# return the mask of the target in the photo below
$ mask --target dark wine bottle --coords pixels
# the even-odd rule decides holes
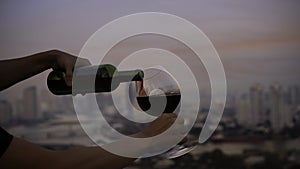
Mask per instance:
[[[80,83],[79,87],[74,87],[72,92],[72,86],[67,86],[64,79],[65,75],[65,71],[55,70],[51,72],[48,76],[47,81],[48,88],[53,94],[58,95],[79,94],[107,92],[110,92],[114,90],[118,87],[120,83],[124,82],[135,81],[142,81],[144,74],[142,70],[138,70],[118,71],[115,66],[108,64],[102,64],[104,65],[91,66],[87,66],[76,68],[72,75],[77,77],[75,79],[73,76],[73,81]],[[90,87],[91,80],[94,80],[95,84],[94,88]]]

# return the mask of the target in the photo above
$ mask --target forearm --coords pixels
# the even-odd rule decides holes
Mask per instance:
[[[117,169],[121,169],[127,166],[132,163],[136,159],[118,156],[108,152],[103,149],[99,147],[87,147],[79,146],[73,147],[67,150],[56,151],[48,150],[39,146],[18,138],[14,138],[11,144],[5,153],[0,159],[0,168],[4,168],[19,169],[23,168],[40,169],[40,168],[47,169],[98,169],[102,168]]]
[[[69,149],[69,150],[59,152],[55,152],[57,160],[57,166],[54,167],[56,168],[67,169],[74,169],[72,168],[81,169],[98,169],[102,168],[107,169],[105,168],[114,169],[121,169],[126,167],[132,163],[135,159],[133,158],[122,157],[111,153],[106,151],[103,149],[97,146],[98,147],[85,147],[77,146],[79,147],[74,147]]]
[[[39,168],[48,169],[53,168],[57,164],[52,160],[55,159],[55,155],[54,151],[48,150],[39,146],[18,138],[14,137],[8,148],[1,158],[0,159],[0,168],[19,169],[25,168],[36,169],[41,169]]]
[[[78,146],[69,149],[65,151],[55,151],[55,158],[57,158],[59,162],[57,163],[58,165],[54,168],[59,168],[70,169],[74,168],[79,169],[98,169],[102,168],[107,169],[105,168],[114,169],[121,169],[126,167],[136,160],[136,158],[130,158],[117,155],[113,154],[98,146],[94,147],[88,147]],[[136,149],[128,150],[126,147],[133,142],[127,142],[123,140],[119,140],[104,146],[108,149],[115,149],[127,151],[130,151],[130,154],[139,154],[145,150],[149,146],[145,145],[136,146],[135,145]],[[142,132],[132,135],[132,137],[141,138],[146,137]]]
[[[40,169],[38,168],[49,169],[98,169],[103,168],[116,169],[120,169],[125,167],[133,162],[136,158],[129,158],[116,155],[106,151],[100,147],[74,147],[67,150],[59,151],[51,151],[34,144],[28,142],[17,138],[14,138],[6,151],[0,159],[0,168],[9,168],[14,169],[23,168]],[[174,136],[176,137],[169,136],[162,140],[155,140],[157,141],[149,140],[142,143],[144,144],[137,144],[129,140],[130,139],[121,140],[107,144],[105,148],[112,148],[119,151],[124,154],[128,154],[128,150],[131,155],[129,156],[137,157],[144,153],[149,153],[156,152],[161,145],[169,144],[167,143],[181,135]],[[132,135],[132,137],[139,138],[145,138],[154,136],[166,130],[175,122],[176,116],[175,114],[163,114],[142,131],[136,134]]]
[[[26,57],[16,59],[6,60],[0,61],[0,76],[2,80],[1,79],[0,87],[0,91],[10,87],[11,86],[23,80],[33,76],[42,72],[52,67],[55,62],[56,56],[57,51],[53,50],[52,51],[48,51],[31,55]]]

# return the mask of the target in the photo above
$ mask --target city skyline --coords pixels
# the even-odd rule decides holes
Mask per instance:
[[[257,82],[249,86],[248,91],[229,96],[233,98],[228,99],[225,108],[225,119],[228,117],[233,119],[237,119],[238,124],[249,129],[254,129],[260,125],[266,125],[270,123],[275,132],[281,131],[284,127],[292,125],[292,120],[300,106],[300,85],[284,86],[277,82],[272,83],[268,86],[264,86]],[[14,125],[16,121],[24,122],[28,124],[36,122],[45,118],[51,117],[56,114],[71,114],[75,115],[72,98],[70,95],[59,97],[52,95],[46,89],[38,90],[36,86],[31,86],[24,89],[21,97],[13,101],[9,100],[5,97],[0,98],[0,103],[1,111],[3,111],[3,124],[9,124],[10,120]],[[117,104],[122,110],[121,114],[127,116],[133,116],[130,112],[134,107],[123,107],[126,105],[122,99],[125,90],[117,90],[116,94],[120,96],[116,103],[106,102],[107,93],[104,93],[97,96],[97,100],[103,109],[108,116],[114,115],[118,114],[114,106],[108,104]],[[209,110],[209,104],[201,104],[200,106],[199,115],[206,112],[202,112],[201,110]],[[210,102],[209,98],[204,97],[205,101],[201,102]],[[231,116],[227,115],[229,109]]]
[[[165,153],[148,158],[139,158],[126,169],[166,168],[194,168],[249,168],[282,168],[291,169],[300,168],[300,56],[300,1],[292,0],[226,0],[162,0],[125,0],[119,1],[91,0],[87,1],[77,0],[40,0],[15,1],[3,0],[0,4],[0,34],[1,38],[0,53],[0,61],[19,58],[54,49],[84,58],[88,56],[92,64],[97,64],[102,51],[107,52],[101,63],[107,63],[116,66],[118,70],[131,69],[140,69],[147,70],[147,67],[163,65],[180,82],[181,101],[174,113],[180,112],[171,128],[176,128],[165,138],[170,138],[178,134],[183,134],[183,128],[177,128],[176,121],[188,132],[166,153],[171,155],[186,154],[169,160]],[[79,166],[91,166],[97,163],[87,161],[97,159],[93,157],[89,158],[89,148],[92,156],[98,155],[93,150],[105,148],[99,152],[102,159],[102,152],[111,152],[105,147],[111,147],[128,152],[139,152],[135,145],[132,149],[126,141],[129,135],[139,141],[150,140],[143,146],[143,142],[138,142],[141,147],[147,147],[153,143],[152,138],[139,138],[163,129],[170,120],[158,120],[150,122],[156,117],[135,111],[141,103],[132,92],[125,81],[112,93],[84,94],[86,100],[76,100],[74,105],[72,95],[55,96],[47,89],[47,78],[52,68],[14,85],[0,92],[0,119],[1,133],[7,135],[3,129],[17,138],[22,147],[22,139],[41,147],[57,151],[57,157],[80,150],[85,153],[73,153],[78,159],[83,155],[89,160],[77,160]],[[138,22],[127,22],[128,28],[122,24],[126,16],[146,16],[145,13],[158,16],[164,15],[182,18],[187,21],[183,26],[171,20],[160,20],[164,17],[151,18],[144,17]],[[217,52],[223,65],[226,78],[226,91],[214,90],[223,86],[223,78],[217,75],[218,69],[216,63],[203,61],[198,58],[210,59]],[[147,30],[145,34],[140,34],[122,39],[108,50],[106,46],[127,31],[132,33],[140,29]],[[191,27],[200,29],[205,35],[201,38],[184,26],[191,22]],[[162,29],[152,30],[152,26],[169,27],[162,35],[153,33]],[[150,94],[161,94],[162,90],[156,85],[156,89],[149,93],[150,103],[155,105]],[[119,23],[118,27],[105,27],[110,29],[98,30],[112,22]],[[198,101],[196,87],[200,91],[200,107],[193,105]],[[40,163],[46,164],[47,158],[39,161],[32,161],[32,166]],[[95,43],[88,43],[91,37],[102,37]],[[24,162],[31,163],[30,160],[13,161],[12,166]],[[222,96],[225,92],[227,98],[223,110]],[[194,81],[190,69],[196,78],[197,86],[192,88]],[[186,39],[187,44],[179,40],[182,34]],[[204,143],[201,135],[206,135],[211,131]],[[57,58],[57,63],[51,66],[57,68],[61,64]],[[15,149],[12,141],[7,151]],[[161,135],[156,135],[153,140],[158,142]],[[126,135],[125,142],[122,142],[121,134]],[[23,65],[21,67],[31,69],[31,65]],[[139,86],[147,87],[147,80]],[[172,121],[176,115],[166,114],[160,117],[172,115]],[[105,36],[96,36],[100,33],[106,32]],[[172,59],[176,55],[181,62]],[[7,78],[11,72],[3,72]],[[142,149],[147,155],[152,153],[146,150]],[[167,36],[169,31],[174,37]],[[210,80],[215,83],[211,88]],[[76,144],[81,147],[72,149]],[[203,44],[203,37],[208,40]],[[181,67],[182,60],[186,66]],[[210,47],[211,43],[217,51]],[[164,139],[158,145],[164,144]],[[139,13],[145,15],[131,15]],[[213,77],[220,77],[213,81]]]

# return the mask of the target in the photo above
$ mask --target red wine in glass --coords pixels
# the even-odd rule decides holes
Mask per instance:
[[[180,102],[181,95],[179,94],[170,95],[166,94],[168,95],[159,95],[145,96],[137,97],[137,101],[139,106],[142,110],[146,112],[150,110],[151,110],[151,106],[153,106],[157,105],[161,103],[166,99],[167,100],[166,105],[163,111],[163,113],[173,113],[178,106]],[[150,114],[152,114],[151,112]]]
[[[131,94],[130,98],[131,98],[134,104],[138,108],[142,111],[146,113],[154,116],[158,116],[162,113],[179,113],[180,104],[181,100],[180,88],[176,80],[170,73],[163,69],[157,68],[150,68],[145,70],[144,71],[144,77],[143,81],[137,81],[131,84],[130,92]],[[198,145],[198,141],[194,138],[190,139],[192,137],[185,137],[180,143],[176,145],[165,153],[161,154],[161,157],[168,158],[168,159],[178,157],[184,155],[192,150]]]

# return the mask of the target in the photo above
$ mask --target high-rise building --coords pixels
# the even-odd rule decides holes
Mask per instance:
[[[54,103],[56,100],[55,96],[51,95],[48,89],[44,88],[40,91],[39,99],[40,107],[39,106],[40,113],[44,114],[45,113],[53,113],[55,112],[54,108]],[[59,107],[58,105],[57,107]]]
[[[289,86],[287,94],[287,100],[289,104],[290,105],[294,108],[296,108],[300,103],[300,91],[299,86],[295,85],[291,86]]]
[[[249,94],[250,98],[250,108],[251,118],[249,119],[252,126],[254,126],[265,121],[265,117],[264,113],[265,113],[264,109],[263,94],[263,88],[261,84],[257,83],[253,85],[250,88]]]
[[[6,100],[0,100],[0,124],[3,125],[8,125],[12,120],[12,107],[11,103],[10,103]]]
[[[15,108],[16,112],[16,117],[18,120],[22,120],[24,118],[22,118],[24,110],[24,108],[23,99],[20,98],[16,100]]]
[[[279,132],[283,127],[288,126],[291,122],[291,113],[289,109],[289,107],[284,100],[283,95],[283,91],[282,86],[278,83],[273,83],[270,87],[270,115],[272,127],[275,132]]]
[[[23,114],[19,117],[21,117],[21,120],[27,121],[31,121],[35,120],[39,118],[38,115],[38,111],[37,94],[37,88],[34,86],[32,86],[25,89],[24,88],[23,95]]]
[[[237,98],[236,107],[236,117],[239,124],[247,128],[249,128],[253,127],[250,119],[253,117],[251,117],[250,108],[250,103],[248,95],[244,94],[238,99]]]

